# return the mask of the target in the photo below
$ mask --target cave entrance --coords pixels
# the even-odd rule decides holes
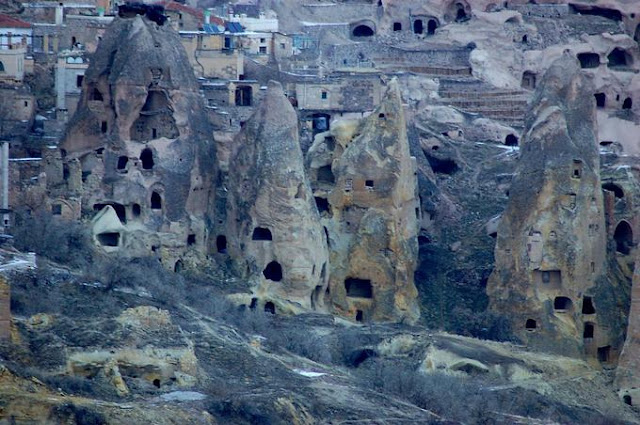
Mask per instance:
[[[275,305],[273,302],[269,301],[265,303],[264,308],[264,312],[267,313],[275,315],[276,314],[276,310]]]
[[[423,23],[422,19],[416,19],[413,24],[413,30],[415,34],[423,34],[424,30]]]
[[[352,36],[355,38],[372,37],[375,33],[373,29],[369,26],[362,24],[361,24],[354,27],[352,32]]]
[[[346,279],[344,283],[346,291],[348,297],[366,298],[370,299],[373,298],[373,293],[371,280],[366,279],[352,278],[351,277]]]
[[[562,296],[554,298],[554,310],[557,312],[566,312],[572,309],[572,302],[570,298]]]
[[[319,168],[318,167],[317,174],[317,181],[323,183],[334,184],[335,182],[335,177],[332,171],[331,165],[326,165]]]
[[[257,241],[270,241],[272,240],[272,236],[271,231],[267,228],[257,227],[253,230],[252,239],[252,240]]]
[[[633,60],[631,55],[624,50],[620,48],[616,48],[607,56],[608,62],[608,68],[623,68],[633,65]]]
[[[225,235],[218,235],[216,239],[216,248],[218,253],[226,253],[227,251],[227,239]]]
[[[431,19],[428,21],[427,28],[427,35],[434,35],[436,30],[438,27],[438,23],[435,19]]]
[[[594,53],[584,52],[586,53],[579,53],[577,56],[582,69],[596,68],[600,66],[600,58],[598,54]]]
[[[594,323],[590,322],[585,322],[584,325],[583,338],[586,339],[593,339],[594,337],[594,333],[595,327]]]
[[[528,331],[532,332],[536,330],[537,328],[537,324],[536,320],[532,319],[527,319],[525,326],[525,329]]]
[[[394,22],[393,25],[393,31],[395,32],[402,31],[402,24],[399,22]]]
[[[120,156],[118,157],[117,166],[117,170],[122,172],[126,172],[126,168],[128,163],[129,158],[126,156]]]
[[[599,361],[603,363],[607,363],[610,361],[611,353],[611,346],[605,346],[601,347],[598,347],[597,352],[597,357]]]
[[[282,280],[283,276],[282,267],[277,261],[273,261],[268,264],[263,271],[263,274],[266,279],[278,282]]]
[[[120,233],[116,232],[104,232],[106,233],[101,233],[96,236],[99,243],[103,246],[115,247],[119,246],[120,237]]]
[[[606,183],[602,185],[602,189],[605,191],[609,191],[614,193],[615,198],[621,199],[624,198],[624,193],[623,189],[619,186],[613,183]]]
[[[521,87],[528,90],[532,90],[536,88],[536,84],[537,80],[536,74],[530,71],[525,71],[523,74],[521,82]]]
[[[622,109],[624,110],[628,110],[632,109],[633,103],[632,99],[629,97],[627,97],[623,102]]]
[[[146,148],[141,152],[140,157],[140,159],[142,163],[142,168],[146,170],[148,170],[152,169],[154,165],[153,154],[151,150],[152,149]]]
[[[632,229],[628,222],[623,220],[616,226],[614,234],[614,238],[616,245],[616,251],[624,255],[629,255],[631,248],[633,245],[633,234]]]
[[[604,108],[606,105],[606,94],[604,93],[595,93],[594,96],[596,100],[596,104],[597,108]]]
[[[154,191],[153,191],[150,199],[151,209],[155,209],[158,210],[162,209],[162,200],[161,196],[158,192]]]
[[[505,141],[505,145],[508,146],[518,146],[518,139],[515,135],[511,134],[510,134],[506,136]]]
[[[629,395],[627,394],[623,396],[623,402],[628,405],[632,406],[632,397]]]
[[[584,296],[583,298],[582,309],[582,314],[590,315],[596,313],[595,307],[594,306],[592,297],[588,296]]]

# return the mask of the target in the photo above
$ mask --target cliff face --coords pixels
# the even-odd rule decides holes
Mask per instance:
[[[418,317],[417,293],[413,279],[417,258],[417,234],[420,211],[416,193],[416,161],[410,154],[403,108],[397,82],[393,79],[380,106],[359,123],[344,123],[330,131],[317,136],[308,156],[310,175],[315,198],[329,242],[331,270],[330,281],[331,300],[335,311],[361,321],[374,320],[402,320],[415,321]]]
[[[606,239],[603,198],[601,189],[592,87],[583,76],[575,59],[565,55],[550,67],[536,93],[527,117],[518,170],[510,190],[510,199],[499,226],[495,252],[496,262],[487,289],[491,302],[491,308],[509,317],[516,334],[533,347],[579,357],[583,352],[606,362],[614,360],[620,345],[620,323],[616,311],[612,284],[607,280]]]
[[[227,235],[218,235],[228,240],[228,251],[241,273],[250,281],[254,295],[264,303],[274,303],[277,310],[322,309],[329,275],[329,269],[326,240],[313,199],[313,195],[304,168],[303,158],[298,139],[298,121],[296,113],[286,97],[279,83],[271,82],[267,93],[258,110],[245,124],[235,141],[237,147],[231,158],[229,177],[229,192],[227,206]]]
[[[50,181],[53,190],[60,185],[66,185],[67,194],[81,199],[83,212],[98,211],[108,205],[113,207],[122,225],[120,230],[103,235],[96,234],[96,242],[110,251],[126,250],[131,256],[158,255],[167,267],[180,268],[184,259],[206,250],[204,220],[208,205],[210,188],[215,174],[215,154],[208,124],[197,89],[195,78],[177,34],[167,26],[161,26],[140,16],[115,20],[99,46],[85,75],[78,111],[71,120],[61,145],[67,172]]]

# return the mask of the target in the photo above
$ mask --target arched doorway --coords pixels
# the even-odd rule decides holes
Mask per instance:
[[[616,226],[614,234],[614,238],[616,245],[616,251],[624,255],[629,255],[632,247],[633,247],[633,234],[632,229],[630,225],[627,221],[623,220]]]

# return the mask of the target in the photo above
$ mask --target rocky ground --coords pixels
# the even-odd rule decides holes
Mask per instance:
[[[613,394],[609,372],[575,359],[530,352],[521,346],[464,337],[403,325],[358,325],[327,315],[278,316],[246,307],[240,309],[222,296],[223,281],[212,282],[194,274],[170,274],[150,263],[107,264],[116,270],[109,276],[83,274],[40,258],[37,269],[12,274],[12,309],[15,315],[11,343],[2,343],[0,379],[0,423],[130,424],[135,423],[174,424],[321,424],[490,423],[511,424],[586,423],[595,424],[638,423],[637,417]]]

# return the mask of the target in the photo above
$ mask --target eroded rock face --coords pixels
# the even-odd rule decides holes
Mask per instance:
[[[527,118],[518,171],[510,189],[510,199],[499,226],[495,253],[496,263],[487,288],[492,308],[509,318],[516,334],[531,346],[550,351],[575,356],[586,354],[607,363],[614,360],[621,345],[622,321],[617,308],[613,284],[607,276],[605,217],[599,170],[599,160],[595,130],[595,116],[591,85],[580,72],[578,61],[566,54],[551,66],[537,90]]]
[[[322,223],[328,236],[331,268],[330,283],[331,302],[335,311],[360,321],[377,320],[400,320],[415,321],[419,314],[413,277],[417,260],[417,233],[420,211],[416,193],[416,161],[410,154],[403,108],[397,81],[393,79],[380,106],[368,117],[359,122],[344,122],[337,125],[329,132],[318,135],[308,154],[308,165],[316,202],[322,218]]]
[[[172,268],[186,257],[192,257],[205,252],[206,242],[204,219],[207,212],[210,189],[215,173],[215,155],[210,131],[194,77],[178,35],[167,26],[161,26],[140,16],[127,19],[116,19],[109,29],[96,52],[84,78],[81,99],[76,113],[70,122],[61,146],[65,157],[65,171],[61,184],[65,185],[66,195],[82,199],[82,210],[87,213],[100,210],[109,205],[114,209],[122,225],[114,247],[115,235],[105,236],[107,250],[125,252],[131,256],[158,255],[167,267]],[[100,235],[96,235],[100,245]]]
[[[640,268],[636,267],[634,272],[631,301],[631,307],[629,313],[629,318],[624,347],[621,353],[616,372],[615,384],[619,391],[619,394],[626,404],[636,405],[640,399]]]
[[[228,241],[228,252],[241,274],[250,281],[253,293],[268,310],[274,308],[279,311],[297,311],[301,309],[322,309],[329,275],[329,268],[326,241],[304,167],[303,158],[298,138],[298,121],[296,113],[286,97],[279,83],[270,82],[267,94],[256,113],[246,123],[234,142],[237,147],[231,158],[228,183],[229,192],[227,204],[227,235],[217,235]]]

